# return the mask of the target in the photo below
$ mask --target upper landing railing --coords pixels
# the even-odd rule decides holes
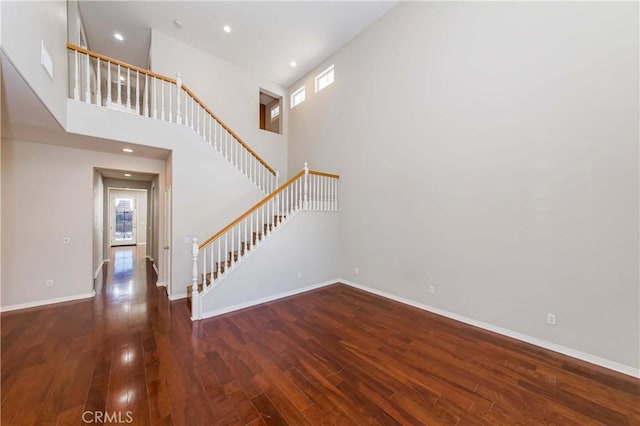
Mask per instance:
[[[175,79],[152,72],[68,43],[67,47],[70,55],[70,97],[74,100],[190,127],[263,191],[268,194],[278,187],[278,172],[270,166],[221,120],[187,87],[182,83],[180,73]]]

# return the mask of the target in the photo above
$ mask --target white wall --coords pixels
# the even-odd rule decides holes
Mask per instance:
[[[339,271],[339,240],[338,236],[339,214],[335,212],[320,212],[302,211],[282,226],[259,246],[226,278],[203,298],[203,314],[209,316],[257,303],[275,296],[298,291],[313,285],[335,280]],[[299,271],[303,276],[298,278]]]
[[[313,168],[341,173],[341,217],[342,277],[409,299],[633,367],[640,367],[640,305],[638,229],[638,114],[638,3],[419,3],[401,3],[316,70],[335,64],[335,84],[314,95],[312,73],[303,80],[307,85],[307,101],[289,112],[289,169],[308,159]],[[558,326],[547,326],[545,313],[556,313]],[[437,295],[428,295],[429,284],[437,287]]]
[[[94,167],[130,170],[149,173],[164,174],[163,161],[89,151],[8,139],[2,139],[2,246],[6,248],[2,253],[2,298],[1,305],[3,309],[17,304],[32,303],[54,299],[86,296],[92,291],[94,270],[92,244],[94,228]],[[44,286],[47,279],[54,279],[54,286],[49,288]],[[63,244],[63,237],[70,237],[70,245]]]
[[[94,170],[93,183],[94,222],[93,223],[93,265],[94,277],[98,277],[98,272],[106,258],[104,250],[104,234],[103,230],[104,216],[104,187],[102,175],[96,170]]]
[[[152,30],[151,51],[151,70],[155,72],[175,78],[179,71],[182,75],[183,82],[224,122],[271,166],[279,171],[282,177],[287,176],[287,133],[279,134],[259,129],[259,92],[261,87],[281,97],[287,92],[285,88],[263,78],[254,72],[240,68],[155,30]]]
[[[186,289],[191,281],[191,250],[190,241],[194,236],[203,241],[233,220],[251,206],[264,197],[263,193],[240,172],[190,128],[107,109],[69,100],[67,131],[71,132],[171,150],[170,165],[167,169],[167,174],[171,173],[172,201],[172,230],[173,238],[169,245],[172,251],[172,265],[171,280],[168,287],[169,294],[173,297],[186,294]],[[166,282],[161,270],[160,282]]]
[[[65,1],[0,1],[1,15],[1,48],[36,94],[61,125],[65,123],[67,89],[67,5]],[[49,76],[41,64],[41,44],[43,40],[53,62],[53,81]]]

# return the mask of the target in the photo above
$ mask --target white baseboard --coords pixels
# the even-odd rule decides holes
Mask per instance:
[[[170,301],[173,301],[187,298],[189,294],[185,293],[180,293],[182,294],[169,295],[168,297]]]
[[[284,298],[306,292],[330,285],[336,284],[339,280],[334,279],[285,292],[284,292],[263,298],[257,299],[250,301],[206,312],[202,314],[200,319],[205,319],[221,315],[238,310],[265,303]]]
[[[0,312],[6,312],[42,306],[59,303],[91,298],[96,296],[95,290],[93,290],[89,293],[86,293],[63,297],[41,300],[30,302],[5,306],[0,307]]]
[[[640,369],[615,362],[604,358],[550,342],[505,328],[486,323],[438,308],[395,295],[360,284],[345,280],[340,278],[339,282],[370,293],[427,311],[458,321],[509,337],[578,359],[612,370],[634,377],[640,378]]]
[[[109,263],[110,261],[110,259],[106,258],[108,259],[103,259],[103,263]]]
[[[143,243],[137,243],[136,245],[142,246],[146,246],[147,243],[145,242],[141,242]]]
[[[165,282],[161,281],[157,281],[156,284],[157,287],[167,287],[167,284]]]

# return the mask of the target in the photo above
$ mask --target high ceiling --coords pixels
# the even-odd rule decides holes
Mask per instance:
[[[90,49],[141,67],[147,67],[150,41],[150,28],[157,30],[245,69],[258,70],[266,78],[286,87],[294,83],[378,19],[395,5],[397,1],[349,1],[249,2],[241,1],[213,2],[191,1],[174,2],[158,1],[102,1],[80,0],[80,8]],[[112,35],[117,32],[124,36],[124,42],[117,41]],[[230,26],[231,32],[227,33],[222,30],[225,25]],[[175,25],[176,20],[181,21],[182,29]],[[296,61],[297,67],[291,67],[290,61]]]

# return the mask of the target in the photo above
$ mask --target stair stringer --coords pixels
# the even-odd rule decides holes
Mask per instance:
[[[281,223],[246,254],[218,280],[209,286],[205,287],[199,295],[201,318],[211,317],[264,302],[319,286],[335,282],[339,272],[340,247],[339,242],[339,211],[320,211],[300,210]],[[298,278],[299,271],[303,275]]]

